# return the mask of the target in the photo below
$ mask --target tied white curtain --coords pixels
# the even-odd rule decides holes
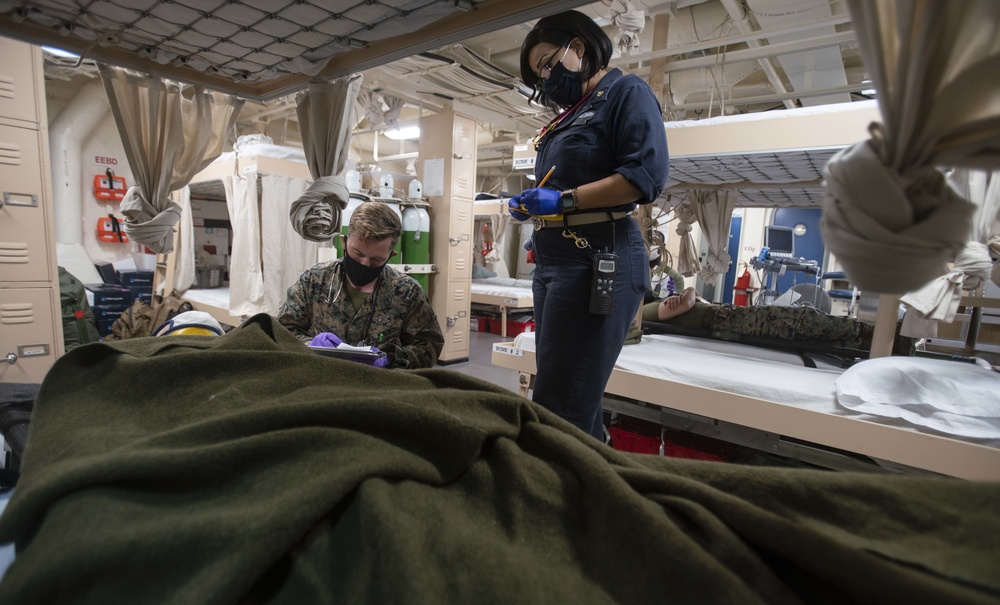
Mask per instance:
[[[367,117],[369,127],[374,128],[381,124],[383,120],[383,112],[382,96],[369,89],[365,89],[359,91],[356,101],[357,105],[357,120],[355,120],[353,125],[356,126]]]
[[[291,206],[289,217],[296,232],[308,241],[323,242],[331,240],[341,229],[341,213],[348,204],[349,194],[345,179],[339,175],[345,166],[352,135],[352,111],[364,77],[357,73],[329,82],[311,81],[307,89],[297,96],[297,111],[306,159],[314,182]]]
[[[613,47],[618,53],[625,55],[640,47],[640,36],[644,29],[645,21],[645,13],[641,10],[636,10],[629,0],[611,0],[610,5],[610,19],[615,28],[613,39]]]
[[[99,63],[99,69],[115,122],[136,184],[127,191],[119,207],[125,217],[124,228],[130,239],[145,245],[156,253],[169,253],[173,246],[172,227],[180,219],[181,209],[169,199],[169,194],[185,185],[222,152],[226,135],[231,131],[244,102],[232,96],[206,90],[200,85],[193,86],[193,94],[187,95],[181,84]]]
[[[387,95],[383,95],[383,101],[388,108],[383,115],[384,120],[387,128],[392,129],[399,129],[399,119],[401,111],[405,103],[404,99],[398,97]]]
[[[176,257],[174,280],[174,287],[177,292],[184,292],[194,284],[196,267],[193,216],[190,201],[190,188],[186,185],[175,193],[181,212],[181,219],[179,248],[175,251]]]
[[[675,232],[681,237],[676,268],[681,275],[689,277],[700,271],[701,267],[697,254],[697,249],[691,233],[693,225],[697,220],[693,210],[689,204],[685,203],[674,207],[674,211],[679,219]]]
[[[731,263],[731,258],[728,252],[728,241],[733,212],[739,195],[737,191],[728,190],[722,191],[703,191],[695,190],[690,193],[689,201],[693,214],[700,225],[709,245],[708,255],[699,275],[705,283],[713,283],[717,276],[727,272]]]
[[[900,300],[909,307],[918,311],[923,319],[951,322],[956,317],[963,290],[975,290],[985,285],[991,278],[991,271],[996,272],[990,255],[1000,256],[1000,177],[1000,170],[990,173],[957,168],[947,179],[963,198],[972,202],[976,207],[970,239],[956,256],[951,270],[946,274],[936,278],[920,289],[902,296]]]
[[[490,217],[493,236],[493,242],[491,250],[484,256],[484,261],[489,264],[494,264],[502,260],[500,252],[505,233],[512,218],[509,213],[504,212],[499,214],[494,214]]]
[[[974,207],[949,187],[935,166],[967,166],[993,169],[1000,165],[1000,2],[993,0],[847,0],[865,63],[874,80],[883,123],[871,126],[872,138],[836,154],[825,168],[826,189],[821,228],[827,248],[836,255],[852,282],[864,291],[898,294],[917,290],[933,278],[948,273],[948,261],[961,252],[969,238]]]

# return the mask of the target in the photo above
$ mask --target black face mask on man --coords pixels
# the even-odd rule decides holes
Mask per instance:
[[[352,284],[357,287],[363,287],[379,278],[385,266],[385,263],[376,267],[371,267],[358,262],[350,256],[345,246],[344,250],[343,269]]]
[[[555,103],[561,106],[569,106],[574,104],[582,98],[583,92],[583,83],[580,72],[571,72],[563,65],[563,61],[569,49],[569,45],[558,62],[550,70],[549,77],[542,82],[542,89],[546,96]]]

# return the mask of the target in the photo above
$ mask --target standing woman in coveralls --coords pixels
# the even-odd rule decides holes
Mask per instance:
[[[534,222],[533,244],[537,259],[533,282],[537,371],[533,400],[602,441],[604,432],[601,398],[616,360],[648,285],[648,257],[638,223],[628,215],[639,204],[651,203],[661,192],[667,179],[669,156],[660,106],[648,85],[638,77],[607,68],[612,52],[611,40],[591,18],[577,11],[567,11],[540,19],[524,40],[520,53],[521,78],[538,100],[559,115],[536,136],[536,179],[552,174],[537,188],[528,189],[509,201],[509,210],[514,219]],[[605,272],[606,281],[595,282],[595,258]],[[596,285],[606,296],[590,301]]]

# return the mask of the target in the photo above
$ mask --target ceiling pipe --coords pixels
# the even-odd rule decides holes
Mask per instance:
[[[752,23],[746,10],[742,4],[741,0],[721,0],[721,3],[725,8],[739,31],[744,34],[752,34],[758,30]],[[770,58],[761,58],[758,62],[777,94],[785,94],[789,92],[774,67]],[[758,39],[750,39],[746,43],[754,49],[763,45]],[[783,102],[787,108],[791,109],[797,106],[794,100],[788,99]]]

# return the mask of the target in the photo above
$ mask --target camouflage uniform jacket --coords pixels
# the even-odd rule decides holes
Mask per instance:
[[[288,290],[286,299],[277,313],[277,321],[306,343],[322,331],[334,333],[350,345],[357,345],[363,342],[386,353],[389,359],[389,367],[422,368],[433,367],[443,347],[444,339],[435,314],[423,290],[415,280],[387,265],[383,270],[376,292],[355,312],[347,292],[340,259],[324,263],[320,263],[305,271]],[[370,326],[365,334],[370,317]]]

